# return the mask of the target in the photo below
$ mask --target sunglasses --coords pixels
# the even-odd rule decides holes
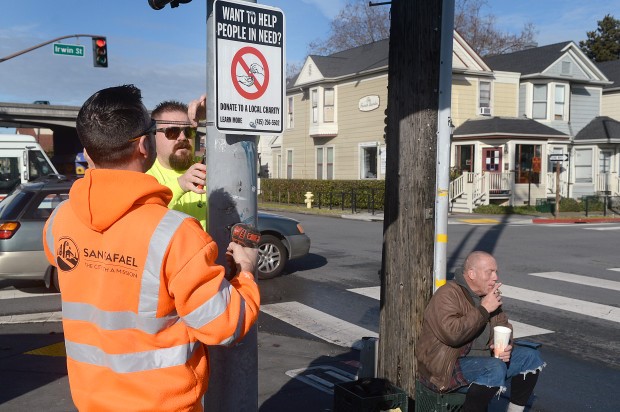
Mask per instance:
[[[129,142],[133,142],[137,141],[141,137],[145,135],[154,134],[156,130],[156,121],[153,119],[151,119],[151,122],[149,126],[139,134],[137,136],[133,137],[128,140]]]
[[[159,128],[155,130],[158,132],[163,132],[166,138],[170,140],[176,140],[180,135],[182,131],[187,140],[195,138],[197,134],[197,128],[188,126],[182,127],[175,126],[171,127]]]

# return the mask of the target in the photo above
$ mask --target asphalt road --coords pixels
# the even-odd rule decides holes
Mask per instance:
[[[533,225],[522,219],[503,224],[466,222],[451,218],[448,233],[448,273],[458,267],[469,252],[476,249],[489,251],[497,257],[504,291],[504,308],[515,323],[515,334],[519,329],[531,340],[543,343],[542,354],[548,364],[539,381],[532,410],[552,412],[611,411],[620,410],[620,398],[615,395],[615,389],[620,386],[620,255],[617,250],[620,237],[620,224],[588,225]],[[379,328],[378,274],[381,264],[383,222],[367,222],[309,215],[281,213],[299,219],[313,242],[309,256],[289,262],[284,276],[261,282],[263,313],[259,319],[259,332],[314,342],[325,342],[345,348],[357,345],[361,337],[377,335]],[[0,300],[0,410],[19,410],[18,404],[37,405],[52,412],[67,410],[55,405],[69,404],[63,357],[48,353],[42,358],[29,357],[29,365],[13,355],[25,349],[45,347],[52,351],[55,343],[62,341],[60,324],[2,324],[3,316],[60,310],[58,295],[41,295],[36,283],[2,280],[0,284],[0,293],[17,293],[19,298]],[[45,388],[53,397],[38,397],[36,388]],[[349,351],[350,361],[357,361],[358,351]],[[34,297],[21,298],[29,293]]]
[[[539,382],[534,410],[549,411],[620,410],[620,398],[613,395],[620,382],[620,256],[618,252],[620,224],[578,225],[533,225],[529,219],[517,219],[505,224],[479,224],[450,219],[448,250],[448,273],[454,272],[471,250],[485,250],[497,256],[504,295],[504,309],[527,339],[542,343],[542,352],[548,365]],[[264,312],[269,313],[270,305],[285,310],[286,322],[275,316],[263,316],[260,320],[262,330],[310,339],[339,340],[348,327],[335,323],[339,331],[332,336],[312,327],[312,320],[298,320],[289,313],[298,312],[302,315],[312,309],[316,324],[329,324],[333,319],[320,317],[323,312],[374,333],[379,331],[378,273],[381,263],[383,222],[363,222],[306,215],[289,215],[301,221],[312,241],[311,255],[290,263],[284,276],[261,284]],[[280,306],[284,302],[299,302],[298,306],[291,304]]]

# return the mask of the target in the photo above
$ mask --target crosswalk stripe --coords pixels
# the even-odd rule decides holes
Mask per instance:
[[[514,299],[576,313],[614,322],[620,322],[620,308],[595,303],[536,291],[510,286],[504,284],[501,288],[503,296]]]
[[[62,312],[43,312],[41,313],[37,313],[16,315],[12,315],[0,316],[0,324],[10,324],[33,323],[58,322],[62,321]]]
[[[529,275],[539,277],[556,280],[585,285],[595,287],[613,290],[620,291],[620,282],[585,276],[562,272],[542,272],[538,273],[529,273]]]
[[[520,338],[524,337],[544,334],[553,333],[553,331],[547,329],[541,328],[527,324],[510,320],[510,322],[513,326],[513,332],[514,338]],[[368,287],[364,288],[348,289],[349,291],[372,298],[378,300],[380,299],[380,286],[374,287]],[[505,285],[501,287],[503,291]]]
[[[590,230],[604,231],[615,230],[620,230],[620,226],[614,226],[610,227],[587,227],[583,229]]]
[[[15,289],[8,289],[0,290],[0,300],[5,299],[28,298],[34,297],[49,296],[59,295],[59,293],[42,292],[40,288],[34,288],[30,289],[19,290]]]
[[[292,301],[261,306],[261,311],[277,318],[324,340],[340,346],[348,347],[352,347],[363,337],[378,337],[378,333],[358,326],[315,309],[298,302]]]

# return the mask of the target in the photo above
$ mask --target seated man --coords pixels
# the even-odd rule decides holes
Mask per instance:
[[[512,328],[505,313],[501,309],[502,302],[499,286],[496,261],[489,253],[475,250],[466,258],[462,272],[456,273],[455,279],[437,290],[425,310],[422,330],[416,346],[417,365],[421,381],[430,388],[439,392],[447,392],[469,385],[463,410],[467,412],[474,411],[486,411],[492,397],[505,391],[507,379],[511,378],[511,394],[508,412],[523,411],[537,381],[540,371],[545,365],[537,350],[525,347],[508,345],[498,358],[492,357],[493,328],[498,325]]]

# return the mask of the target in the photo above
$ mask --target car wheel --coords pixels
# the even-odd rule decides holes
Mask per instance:
[[[287,255],[287,251],[283,243],[276,237],[272,235],[261,235],[258,249],[259,251],[258,276],[259,279],[270,279],[276,277],[281,274],[288,259]]]

